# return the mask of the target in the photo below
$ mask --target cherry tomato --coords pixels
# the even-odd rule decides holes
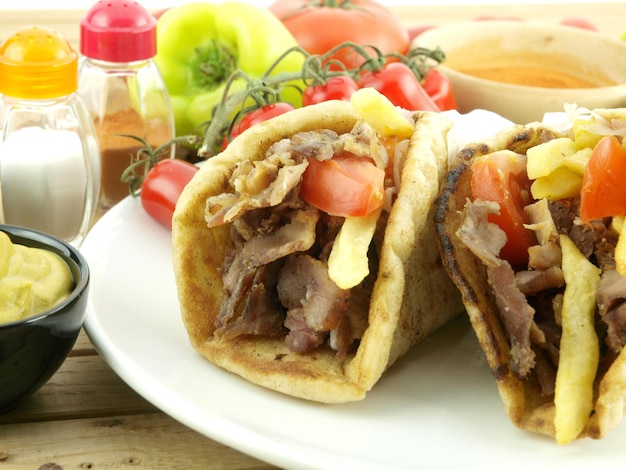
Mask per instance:
[[[425,90],[411,69],[406,65],[400,62],[393,62],[387,64],[378,71],[363,73],[358,81],[361,88],[369,87],[373,87],[385,96],[395,105],[411,111],[415,110],[430,111],[441,111],[433,100]]]
[[[377,47],[384,54],[395,52],[405,54],[410,47],[409,35],[401,20],[392,10],[375,0],[323,0],[315,3],[310,0],[277,0],[268,7],[286,26],[301,47],[311,54],[324,54],[339,45],[347,41],[362,45],[371,45]],[[349,68],[356,68],[364,62],[363,56],[345,51],[338,52],[333,58],[342,62]]]
[[[303,106],[306,106],[330,100],[338,100],[349,101],[353,93],[359,89],[359,87],[355,80],[348,76],[335,76],[328,79],[324,85],[313,85],[304,89],[302,98]]]
[[[343,217],[350,216],[364,216],[381,207],[383,203],[385,172],[374,165],[370,160],[353,156],[347,152],[328,160],[320,161],[314,158],[309,158],[309,164],[303,175],[300,192],[301,197],[310,204],[329,214]]]
[[[427,72],[423,84],[424,89],[433,100],[440,110],[444,111],[447,110],[458,109],[456,99],[448,78],[438,70],[431,67]]]
[[[293,105],[285,102],[278,102],[263,106],[250,112],[243,116],[237,124],[232,128],[231,135],[231,140],[233,139],[246,130],[254,125],[295,109]],[[222,151],[226,148],[229,142],[227,136],[222,143]]]
[[[166,159],[160,161],[149,170],[142,184],[140,197],[142,205],[145,211],[159,223],[171,230],[173,213],[177,202],[185,186],[192,178],[198,170],[198,167],[184,160],[178,159]]]
[[[581,197],[580,216],[583,223],[599,218],[626,214],[626,151],[615,136],[605,136],[596,145],[585,170],[581,191]]]
[[[509,153],[495,153],[488,157],[477,158],[471,166],[472,173],[471,184],[472,198],[497,202],[500,206],[500,215],[490,214],[489,221],[498,225],[507,234],[507,241],[500,253],[501,258],[508,261],[514,266],[525,266],[528,262],[528,248],[536,243],[533,233],[523,226],[525,219],[523,210],[528,201],[524,199],[530,195],[530,182],[527,176],[524,159],[518,159]]]
[[[584,18],[578,17],[569,17],[564,19],[560,21],[560,24],[568,26],[579,27],[577,28],[586,29],[592,31],[599,31],[599,29],[590,21]]]

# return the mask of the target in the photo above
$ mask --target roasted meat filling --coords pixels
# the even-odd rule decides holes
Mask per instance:
[[[370,275],[358,285],[349,289],[340,289],[329,277],[327,261],[331,248],[344,219],[324,213],[299,197],[299,185],[310,158],[325,160],[343,152],[372,159],[377,166],[385,168],[389,159],[386,149],[371,127],[359,121],[351,133],[341,135],[329,130],[303,132],[274,144],[263,159],[255,162],[245,161],[237,165],[230,179],[232,191],[207,199],[206,218],[209,227],[229,223],[233,247],[222,264],[223,302],[215,322],[216,336],[228,339],[241,335],[259,335],[285,338],[285,344],[292,352],[307,353],[325,344],[335,350],[340,361],[356,347],[366,328],[370,297],[377,272],[377,245],[382,239],[376,235],[370,251]],[[380,216],[379,231],[383,230],[386,217]]]
[[[597,296],[597,322],[598,338],[604,338],[603,353],[608,354],[618,353],[626,343],[626,277],[619,274],[615,269],[614,253],[618,235],[604,220],[595,220],[583,225],[578,218],[578,200],[566,199],[547,203],[547,210],[535,210],[541,219],[536,227],[550,227],[546,233],[538,234],[538,238],[546,238],[543,243],[530,247],[528,269],[515,272],[508,262],[499,258],[498,254],[505,242],[505,233],[487,219],[488,215],[499,211],[499,204],[477,200],[466,204],[463,223],[457,234],[463,242],[486,266],[488,280],[496,298],[497,305],[511,344],[512,369],[519,378],[526,378],[531,372],[536,374],[545,395],[553,394],[560,338],[560,302],[564,288],[560,249],[554,241],[560,233],[568,235],[582,253],[602,269],[602,277]]]

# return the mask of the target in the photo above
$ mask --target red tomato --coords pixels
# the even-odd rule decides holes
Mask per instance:
[[[452,88],[448,79],[444,74],[434,68],[430,68],[426,74],[423,84],[424,89],[433,100],[440,110],[445,111],[445,110],[458,109],[457,103]]]
[[[370,160],[353,156],[347,153],[335,157],[329,160],[320,161],[314,158],[309,158],[309,164],[303,175],[300,191],[301,197],[310,204],[329,214],[343,217],[350,216],[364,216],[381,207],[383,203],[385,172],[374,165]]]
[[[371,45],[377,47],[384,54],[395,52],[405,54],[409,49],[410,43],[407,30],[397,15],[387,7],[374,0],[322,0],[314,3],[309,0],[277,0],[268,7],[285,25],[302,48],[312,54],[321,55],[347,41],[362,45]],[[356,68],[364,62],[363,57],[345,49],[332,57],[342,62],[349,68]]]
[[[582,29],[586,29],[592,31],[599,31],[597,27],[590,21],[584,18],[576,17],[563,18],[560,22],[560,24],[570,26],[577,27]]]
[[[580,216],[583,223],[599,218],[626,214],[626,152],[615,136],[604,136],[595,147],[585,170],[581,191],[581,197]]]
[[[142,184],[140,197],[142,205],[145,211],[159,223],[169,229],[172,227],[172,217],[177,202],[184,188],[198,170],[198,167],[186,161],[179,159],[167,159],[160,161],[149,170]]]
[[[353,93],[359,89],[359,87],[355,80],[348,76],[335,76],[328,79],[324,85],[313,85],[304,89],[302,100],[304,106],[306,106],[330,100],[338,100],[349,101]]]
[[[531,231],[523,226],[525,219],[523,210],[527,202],[524,197],[530,197],[530,182],[527,177],[524,159],[515,159],[506,154],[494,154],[495,158],[477,158],[471,167],[472,173],[471,186],[472,198],[497,202],[500,206],[500,215],[493,214],[489,215],[489,221],[497,224],[507,234],[507,241],[500,253],[501,258],[508,261],[514,266],[524,266],[528,264],[528,248],[537,243]]]
[[[295,109],[290,103],[278,102],[277,103],[269,104],[245,114],[236,125],[232,128],[231,135],[231,140],[236,137],[244,131],[254,125]],[[229,142],[227,136],[222,143],[222,150],[226,148]]]
[[[361,75],[359,82],[359,87],[373,87],[388,98],[395,105],[411,111],[415,110],[432,111],[441,111],[433,100],[424,89],[411,69],[405,64],[398,62],[392,62],[384,66],[381,70],[372,72],[366,72]]]

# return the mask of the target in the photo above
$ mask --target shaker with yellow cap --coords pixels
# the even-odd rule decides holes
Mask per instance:
[[[49,28],[35,26],[21,30],[4,40],[0,47],[0,222],[32,228],[47,233],[79,246],[91,223],[100,186],[100,158],[97,138],[93,124],[78,93],[78,54],[61,34]]]

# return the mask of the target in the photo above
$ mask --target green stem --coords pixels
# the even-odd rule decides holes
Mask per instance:
[[[213,111],[211,118],[204,127],[204,138],[196,156],[202,159],[209,158],[219,152],[224,134],[229,138],[233,127],[239,117],[256,108],[276,102],[284,88],[295,81],[300,80],[306,86],[323,84],[331,77],[347,75],[358,81],[359,76],[365,71],[374,72],[381,69],[391,58],[401,61],[411,68],[421,82],[432,62],[439,63],[446,58],[440,49],[432,50],[420,48],[413,49],[404,55],[398,53],[384,54],[376,47],[368,45],[364,46],[355,43],[347,42],[339,45],[322,55],[311,55],[298,46],[285,51],[260,79],[254,80],[238,69],[228,79],[220,102]],[[299,53],[304,55],[305,59],[302,69],[296,72],[283,72],[272,75],[278,64],[291,53]],[[342,63],[331,59],[336,52],[350,47],[365,60],[359,68],[349,69]],[[247,84],[246,89],[232,92],[231,87],[236,79],[244,79]],[[251,99],[255,102],[256,106],[245,106],[246,101]]]
[[[141,143],[144,146],[138,151],[134,161],[125,169],[120,178],[123,183],[129,184],[129,193],[134,197],[138,196],[141,190],[141,186],[147,173],[165,154],[169,153],[172,145],[181,144],[185,144],[189,146],[197,147],[200,136],[183,136],[175,138],[165,143],[154,149],[143,138],[128,134],[118,134],[119,136],[131,138]]]
[[[188,148],[197,149],[197,158],[202,159],[210,158],[221,150],[221,144],[225,134],[230,138],[232,129],[241,116],[255,109],[278,101],[283,90],[299,81],[305,86],[322,85],[330,78],[338,76],[349,76],[358,81],[360,75],[364,72],[374,72],[379,70],[391,59],[403,62],[413,70],[417,78],[421,81],[430,67],[443,61],[446,57],[440,49],[431,50],[422,48],[411,49],[405,56],[398,53],[384,54],[376,47],[369,45],[362,46],[354,43],[347,42],[339,45],[322,55],[311,55],[298,46],[286,50],[269,68],[260,79],[253,79],[238,69],[228,75],[220,102],[213,110],[211,118],[201,126],[201,134],[177,137],[154,149],[142,138],[133,135],[121,134],[142,143],[143,148],[139,150],[133,163],[124,171],[121,181],[129,184],[131,195],[136,196],[140,193],[142,181],[147,173],[173,145],[182,145]],[[351,48],[364,59],[359,68],[350,69],[340,62],[331,59],[337,51]],[[274,73],[278,65],[289,55],[294,53],[302,54],[304,58],[303,66],[300,71]],[[230,92],[234,82],[243,80],[246,84],[246,89]],[[327,2],[338,7],[347,7],[351,0],[345,0],[340,3],[328,0]]]

